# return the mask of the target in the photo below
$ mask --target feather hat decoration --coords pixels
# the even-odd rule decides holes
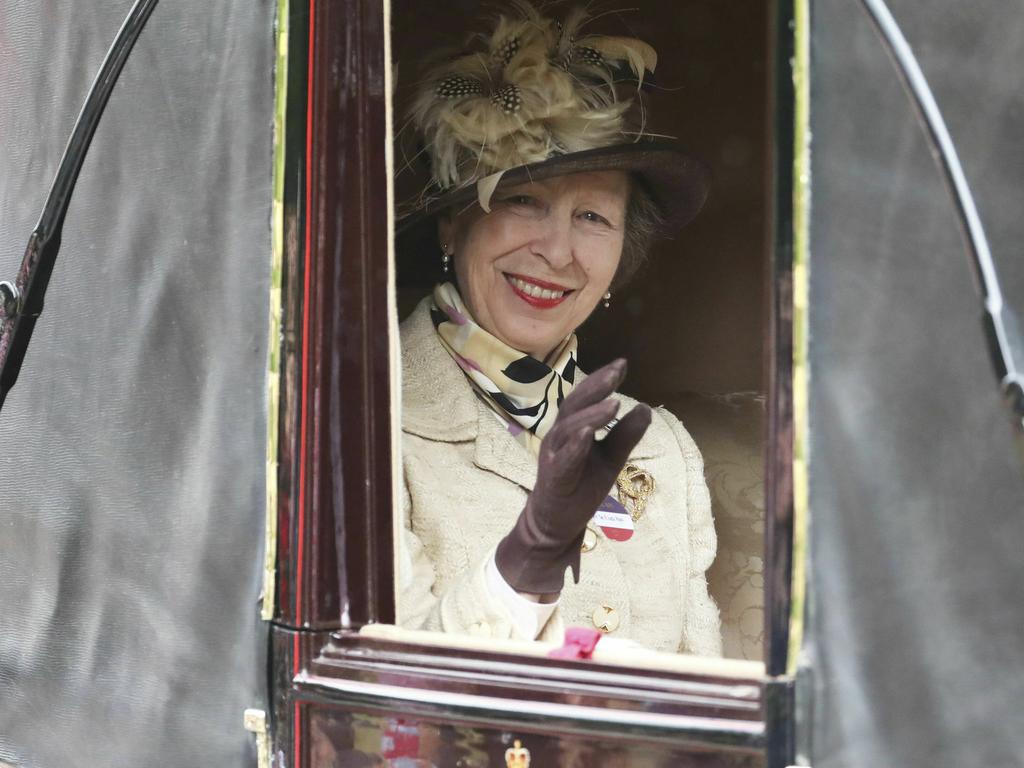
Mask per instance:
[[[413,107],[413,120],[429,148],[433,177],[441,189],[461,186],[489,173],[545,160],[554,154],[565,154],[630,140],[624,133],[624,116],[632,100],[617,98],[615,76],[622,62],[628,64],[638,85],[657,64],[654,48],[636,39],[578,35],[588,16],[581,8],[570,13],[563,24],[544,17],[530,3],[515,0],[516,17],[501,15],[492,34],[471,37],[474,49],[430,71]]]
[[[657,55],[653,47],[635,38],[586,34],[589,15],[582,7],[570,10],[561,21],[548,17],[527,0],[507,0],[508,11],[498,15],[489,32],[472,34],[463,50],[430,69],[420,83],[409,114],[430,160],[432,183],[415,205],[414,213],[398,224],[400,232],[407,223],[475,195],[486,212],[495,186],[586,170],[619,169],[636,172],[646,180],[672,223],[691,218],[706,196],[707,175],[703,165],[671,143],[647,138],[641,109],[636,111],[642,88],[656,69]],[[670,211],[682,201],[685,211]]]

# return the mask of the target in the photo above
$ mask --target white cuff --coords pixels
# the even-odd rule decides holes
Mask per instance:
[[[490,595],[508,609],[518,635],[531,640],[535,639],[547,622],[559,602],[546,603],[534,602],[524,597],[508,584],[499,572],[493,553],[485,567],[487,588]]]

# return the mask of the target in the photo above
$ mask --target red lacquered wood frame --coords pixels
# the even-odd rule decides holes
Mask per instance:
[[[285,203],[286,251],[279,492],[277,622],[295,628],[333,629],[394,620],[391,538],[391,466],[388,339],[387,182],[385,143],[383,28],[379,3],[356,0],[310,0],[292,3]]]

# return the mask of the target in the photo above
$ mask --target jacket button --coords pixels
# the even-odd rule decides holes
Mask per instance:
[[[604,633],[609,633],[614,631],[619,627],[621,619],[619,613],[613,608],[607,605],[603,605],[595,609],[592,618],[595,627]]]
[[[597,546],[599,540],[595,531],[588,525],[585,531],[581,547],[581,551],[585,553],[589,552]]]

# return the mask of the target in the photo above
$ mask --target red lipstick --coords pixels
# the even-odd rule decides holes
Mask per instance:
[[[530,305],[539,309],[549,309],[560,305],[572,291],[562,286],[533,278],[528,278],[521,275],[506,273],[506,280],[513,291],[517,296]],[[516,281],[549,291],[560,292],[558,296],[545,298],[532,295],[526,292],[518,285]]]

